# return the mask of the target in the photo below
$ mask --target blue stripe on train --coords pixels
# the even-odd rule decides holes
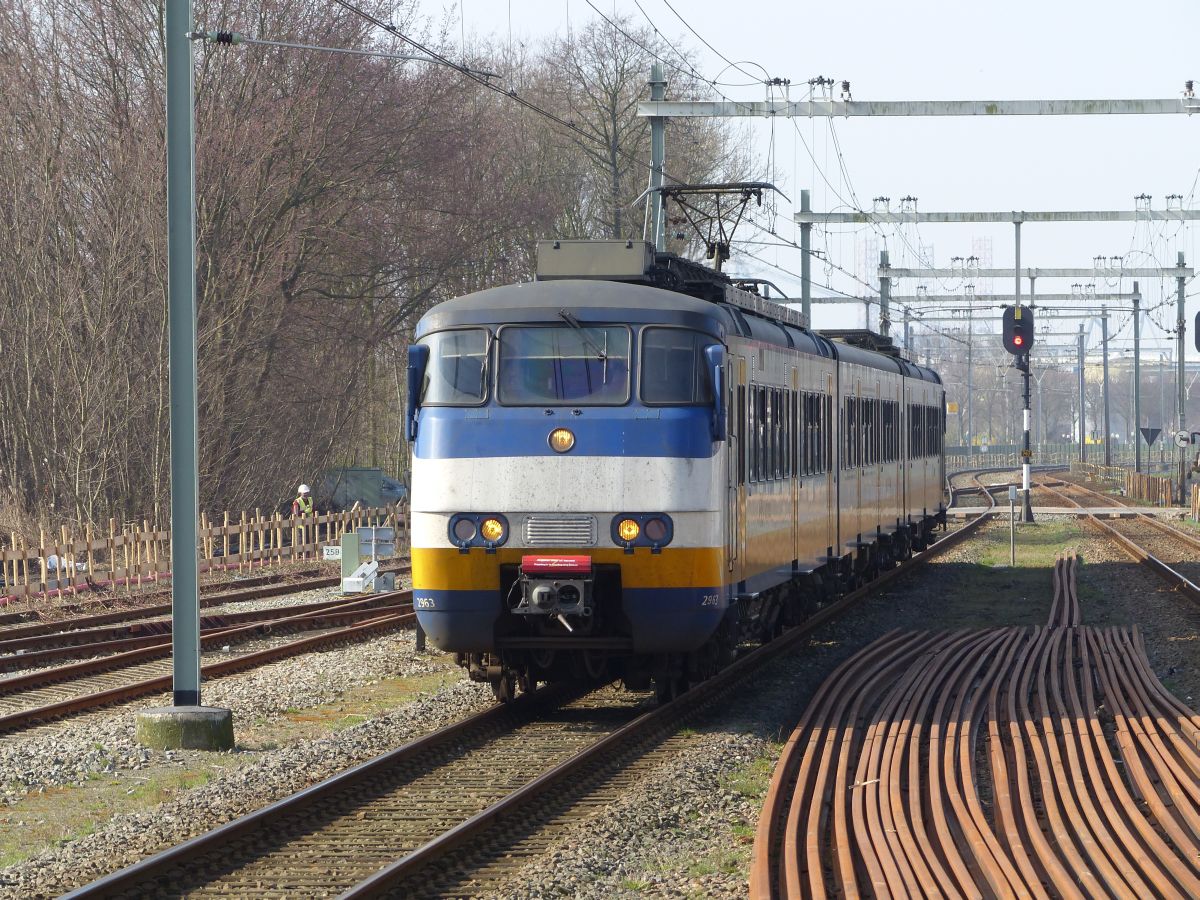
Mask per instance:
[[[728,605],[721,587],[676,589],[625,589],[624,608],[633,628],[634,651],[638,653],[678,652],[696,649],[716,630]],[[494,626],[501,613],[500,599],[497,591],[414,590],[414,605],[419,623],[432,642],[442,650],[453,652],[483,652],[493,650]]]
[[[423,459],[478,458],[522,456],[557,456],[548,443],[548,434],[557,427],[570,428],[577,440],[570,455],[687,458],[712,458],[717,447],[710,435],[711,410],[701,407],[646,408],[632,405],[619,407],[579,407],[580,415],[572,415],[570,408],[554,408],[551,416],[541,408],[491,406],[479,408],[425,407],[420,410],[417,438],[413,446],[415,457]]]

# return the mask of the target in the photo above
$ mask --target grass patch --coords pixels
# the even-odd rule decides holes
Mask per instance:
[[[211,780],[218,770],[237,767],[242,762],[229,755],[222,755],[219,766],[201,765],[185,768],[161,766],[137,771],[134,781],[109,776],[89,780],[82,785],[50,788],[40,793],[30,794],[0,812],[0,868],[16,864],[45,849],[65,845],[94,833],[104,823],[116,816],[150,808]]]
[[[462,678],[461,670],[448,664],[431,673],[406,677],[389,678],[349,688],[334,702],[303,708],[289,708],[280,719],[267,722],[258,720],[238,732],[238,744],[241,748],[259,751],[273,749],[301,740],[317,738],[362,724],[370,719],[428,695]]]
[[[756,800],[761,799],[766,793],[775,765],[775,758],[763,756],[753,760],[721,779],[722,787],[749,799]]]

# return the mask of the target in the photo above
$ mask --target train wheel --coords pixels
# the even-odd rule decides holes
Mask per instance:
[[[510,703],[515,699],[516,691],[516,686],[513,677],[511,673],[506,672],[497,679],[491,682],[492,691],[496,700],[502,703]]]
[[[654,684],[656,699],[659,705],[663,705],[677,698],[680,692],[680,680],[677,676],[667,675],[655,677]]]
[[[595,680],[600,680],[607,670],[607,658],[603,651],[583,650],[581,656],[583,669],[588,678]]]

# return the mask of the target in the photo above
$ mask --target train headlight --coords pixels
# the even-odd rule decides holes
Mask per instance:
[[[674,536],[674,527],[670,515],[660,512],[648,512],[646,513],[619,513],[611,519],[610,532],[612,541],[619,546],[623,545],[626,553],[632,553],[635,547],[649,547],[655,553],[661,552],[662,548],[670,544]]]
[[[563,428],[556,428],[549,435],[548,440],[550,447],[555,451],[559,453],[564,453],[570,451],[573,447],[575,443],[575,437],[569,429]]]
[[[499,541],[504,536],[504,527],[500,520],[493,518],[487,518],[480,524],[480,534],[484,540],[494,543]]]
[[[646,538],[650,541],[656,544],[660,544],[667,539],[669,532],[668,526],[663,519],[655,517],[647,520],[644,525],[644,533]]]
[[[453,533],[455,538],[462,543],[468,543],[476,536],[476,525],[472,520],[465,518],[459,518],[453,526]]]

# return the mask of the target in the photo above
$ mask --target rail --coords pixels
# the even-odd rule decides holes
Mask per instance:
[[[845,662],[817,691],[779,758],[756,835],[749,896],[755,899],[836,896],[1136,896],[1199,896],[1200,800],[1193,774],[1200,770],[1196,715],[1166,691],[1152,672],[1139,629],[1081,627],[1074,553],[1054,565],[1052,612],[1046,626],[942,632],[891,632]]]

